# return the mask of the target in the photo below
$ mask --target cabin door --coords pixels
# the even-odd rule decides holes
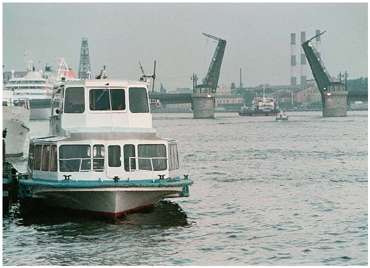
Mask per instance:
[[[123,173],[123,164],[122,149],[120,145],[109,145],[108,148],[108,160],[107,175],[109,178],[113,178],[116,176],[121,179],[122,179]]]

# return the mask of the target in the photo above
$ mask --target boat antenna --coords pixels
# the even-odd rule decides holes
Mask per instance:
[[[152,75],[146,75],[144,70],[139,60],[139,66],[141,70],[142,74],[141,78],[140,76],[140,81],[146,81],[147,78],[151,78],[153,79],[152,84],[152,92],[154,92],[154,88],[156,76],[156,60],[154,60],[153,73]]]
[[[140,61],[139,62],[139,66],[141,70],[142,74],[141,78],[139,79],[142,80],[144,79],[141,79],[145,77],[145,73]]]
[[[98,75],[97,74],[95,78],[98,79],[106,79],[108,77],[106,71],[106,65],[104,65],[103,68]]]

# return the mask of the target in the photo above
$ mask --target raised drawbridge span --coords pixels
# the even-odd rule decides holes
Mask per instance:
[[[338,117],[347,115],[347,102],[348,92],[346,91],[344,83],[340,81],[333,81],[327,70],[324,65],[319,54],[310,42],[326,32],[324,31],[315,36],[301,44],[311,69],[312,73],[316,82],[322,98],[323,114],[324,117]]]

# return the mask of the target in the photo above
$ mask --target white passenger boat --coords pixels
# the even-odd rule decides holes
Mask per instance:
[[[40,71],[36,71],[34,67],[30,67],[27,73],[24,77],[18,78],[11,78],[5,85],[5,90],[12,90],[14,93],[14,98],[23,99],[28,99],[30,102],[31,114],[30,118],[33,120],[45,120],[49,119],[51,113],[50,106],[52,95],[53,84],[46,78],[42,75],[44,74]]]
[[[27,143],[29,139],[29,128],[30,112],[29,103],[27,99],[15,99],[12,91],[7,90],[3,90],[3,98],[2,102],[3,114],[3,130],[6,130],[5,145],[6,143],[6,151],[5,158],[16,158],[23,157],[24,153],[27,149]]]
[[[276,121],[286,121],[288,120],[288,116],[284,113],[286,112],[280,112],[276,117]]]
[[[180,177],[175,172],[180,168],[176,141],[159,138],[152,126],[152,116],[149,109],[147,82],[139,82],[104,80],[86,80],[84,81],[67,81],[58,87],[53,103],[52,116],[50,122],[51,136],[32,140],[30,146],[29,168],[31,172],[29,179],[21,179],[19,185],[22,204],[39,201],[48,205],[82,211],[86,211],[114,218],[155,204],[162,199],[168,197],[183,197],[189,195],[189,187],[192,183],[188,176]]]

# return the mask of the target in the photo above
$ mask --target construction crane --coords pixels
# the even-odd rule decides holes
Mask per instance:
[[[197,89],[201,92],[215,93],[217,89],[220,72],[222,62],[226,45],[226,40],[222,39],[206,33],[201,33],[205,36],[214,40],[218,41],[218,43],[214,53],[206,75],[204,79],[203,78],[203,83],[199,85],[196,85],[195,90]]]

